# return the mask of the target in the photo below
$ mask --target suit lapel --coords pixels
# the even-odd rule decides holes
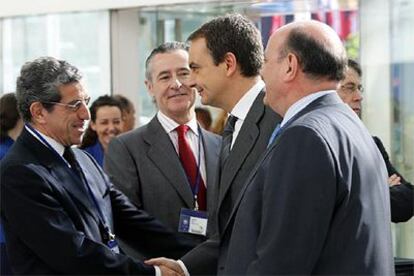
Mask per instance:
[[[182,197],[188,208],[193,208],[193,195],[184,170],[181,165],[181,163],[172,143],[168,135],[162,127],[157,118],[155,116],[148,125],[148,132],[144,134],[144,141],[149,144],[148,157],[161,172],[176,190],[178,194]]]
[[[201,136],[203,144],[205,160],[206,173],[207,181],[206,186],[207,184],[207,194],[208,206],[213,206],[214,202],[214,198],[211,196],[216,182],[216,174],[218,166],[219,166],[218,157],[220,153],[220,143],[218,143],[213,139],[212,139],[207,131],[201,128],[200,127],[202,135]]]
[[[233,181],[236,174],[239,170],[245,160],[246,157],[254,146],[260,133],[258,123],[264,112],[265,108],[263,102],[264,93],[261,92],[254,102],[245,120],[231,151],[227,161],[221,171],[221,179],[219,179],[219,197],[218,208],[220,208],[221,204],[225,197]]]
[[[95,217],[93,212],[94,208],[89,198],[84,184],[79,177],[72,173],[70,169],[63,160],[59,159],[59,157],[31,134],[24,128],[21,137],[27,148],[31,150],[38,159],[39,163],[48,168],[51,176],[50,182],[59,189],[63,188],[77,201],[82,204],[85,210]]]
[[[312,102],[302,110],[292,117],[284,127],[282,131],[278,136],[275,141],[265,152],[256,164],[254,168],[250,174],[247,180],[246,184],[241,191],[235,203],[234,207],[228,220],[223,230],[223,234],[230,224],[237,211],[242,199],[243,199],[245,192],[249,186],[253,181],[259,169],[262,165],[265,160],[270,157],[269,155],[273,152],[274,148],[278,146],[280,137],[282,136],[283,131],[290,127],[294,122],[304,115],[308,113],[313,110],[317,109],[323,106],[341,103],[341,101],[336,94],[328,94],[319,98]]]

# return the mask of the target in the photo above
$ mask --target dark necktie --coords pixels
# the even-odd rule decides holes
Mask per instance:
[[[72,171],[80,177],[81,177],[81,169],[79,165],[71,148],[66,146],[63,155],[63,156],[67,162],[68,162],[71,167]]]
[[[230,115],[225,126],[224,130],[222,134],[222,138],[221,157],[221,168],[223,168],[223,166],[227,159],[230,153],[230,151],[235,124],[238,118],[232,115]]]
[[[198,167],[196,161],[194,154],[189,144],[185,135],[190,128],[186,125],[181,125],[176,129],[178,136],[178,147],[179,157],[186,174],[191,186],[193,193],[194,193],[198,180],[198,186],[197,201],[199,210],[206,210],[206,188]],[[201,160],[198,161],[201,162]]]

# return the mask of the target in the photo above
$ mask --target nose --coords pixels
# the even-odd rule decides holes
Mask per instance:
[[[171,86],[173,89],[178,89],[182,86],[182,82],[176,77],[177,78],[173,78],[173,80]]]
[[[359,90],[355,91],[353,98],[354,101],[362,101],[363,99],[363,95],[361,91],[362,90],[357,89]]]
[[[89,120],[90,118],[90,113],[88,108],[86,104],[86,103],[83,102],[81,106],[78,110],[77,113],[79,118],[83,120]]]

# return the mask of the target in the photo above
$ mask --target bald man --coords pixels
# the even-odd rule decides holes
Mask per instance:
[[[390,210],[386,168],[373,140],[355,113],[344,104],[335,92],[338,83],[343,78],[347,60],[344,48],[336,33],[327,25],[314,21],[305,21],[288,24],[271,35],[265,54],[265,64],[261,72],[267,88],[265,102],[284,119],[276,130],[267,150],[251,175],[234,208],[230,220],[233,224],[230,243],[221,243],[219,265],[225,275],[248,275],[252,274],[273,275],[299,274],[304,275],[318,274],[333,275],[394,275],[393,266],[390,225]]]

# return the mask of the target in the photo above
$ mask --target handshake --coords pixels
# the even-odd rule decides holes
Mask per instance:
[[[157,266],[160,268],[162,276],[189,276],[188,273],[185,273],[179,262],[175,260],[162,257],[159,258],[154,258],[146,261],[144,262],[148,265]]]

